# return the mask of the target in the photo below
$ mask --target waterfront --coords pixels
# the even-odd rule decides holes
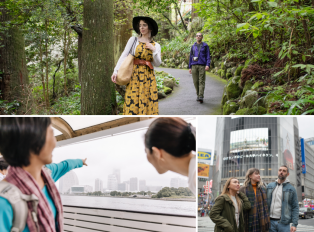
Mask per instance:
[[[77,196],[73,196],[61,195],[63,205],[75,206],[94,207],[99,208],[114,209],[134,211],[147,212],[158,213],[173,214],[193,216],[196,216],[196,206],[195,202],[181,201],[171,201],[155,200],[145,199],[123,198],[105,197]]]

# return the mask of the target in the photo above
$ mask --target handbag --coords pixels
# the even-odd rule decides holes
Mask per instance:
[[[122,63],[118,71],[116,82],[119,85],[126,85],[130,82],[133,71],[134,57],[135,53],[134,51],[134,55],[132,54],[131,53],[133,49],[137,42],[137,37],[135,37],[133,44],[130,50],[128,55]]]

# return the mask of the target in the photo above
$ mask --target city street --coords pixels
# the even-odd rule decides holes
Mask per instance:
[[[215,225],[214,224],[207,215],[206,217],[198,217],[198,232],[213,232],[214,230]],[[314,232],[314,219],[299,219],[299,224],[297,228],[297,232]]]

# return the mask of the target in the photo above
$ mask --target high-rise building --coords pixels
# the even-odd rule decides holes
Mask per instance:
[[[121,178],[120,180],[121,176],[120,177],[121,173],[120,175],[120,169],[115,169],[114,168],[113,173],[116,177],[118,185],[119,184],[121,183]]]
[[[309,143],[310,141],[314,141],[314,137],[309,139],[305,139],[304,145],[305,159],[304,161],[305,167],[302,172],[302,198],[306,198],[306,203],[308,204],[314,205],[314,144]]]
[[[75,194],[75,193],[79,194],[80,193],[85,193],[92,192],[93,189],[92,186],[86,185],[74,185],[76,186],[72,186],[71,189],[71,193]]]
[[[96,178],[95,183],[95,191],[99,191],[103,192],[103,181],[98,178]]]
[[[133,192],[137,192],[138,190],[138,180],[135,176],[134,178],[130,178],[130,191]]]
[[[130,191],[129,184],[127,183],[121,183],[119,184],[118,185],[117,191],[118,189],[118,191],[129,192]]]
[[[118,185],[116,175],[112,174],[110,175],[108,175],[107,189],[110,190],[118,190]]]
[[[289,169],[290,174],[288,178],[291,184],[296,188],[299,202],[302,200],[301,175],[301,155],[299,133],[297,118],[289,117],[217,117],[215,142],[213,180],[212,191],[215,198],[221,193],[222,189],[228,178],[233,177],[237,177],[242,184],[244,181],[247,170],[254,167],[259,169],[264,182],[267,184],[276,180],[278,175],[278,170],[281,165],[287,165]]]
[[[186,179],[178,178],[171,178],[170,183],[170,187],[176,188],[183,187],[188,187],[188,183]]]
[[[66,193],[70,193],[71,189],[72,186],[79,185],[79,181],[77,176],[75,172],[72,170],[70,171],[60,178],[59,183],[59,192],[62,194]]]
[[[146,180],[139,180],[139,191],[147,191]]]

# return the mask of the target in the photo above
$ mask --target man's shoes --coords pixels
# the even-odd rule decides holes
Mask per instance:
[[[203,103],[203,98],[199,98],[199,102],[202,103]]]
[[[201,98],[197,97],[196,101],[200,101],[200,99]]]

